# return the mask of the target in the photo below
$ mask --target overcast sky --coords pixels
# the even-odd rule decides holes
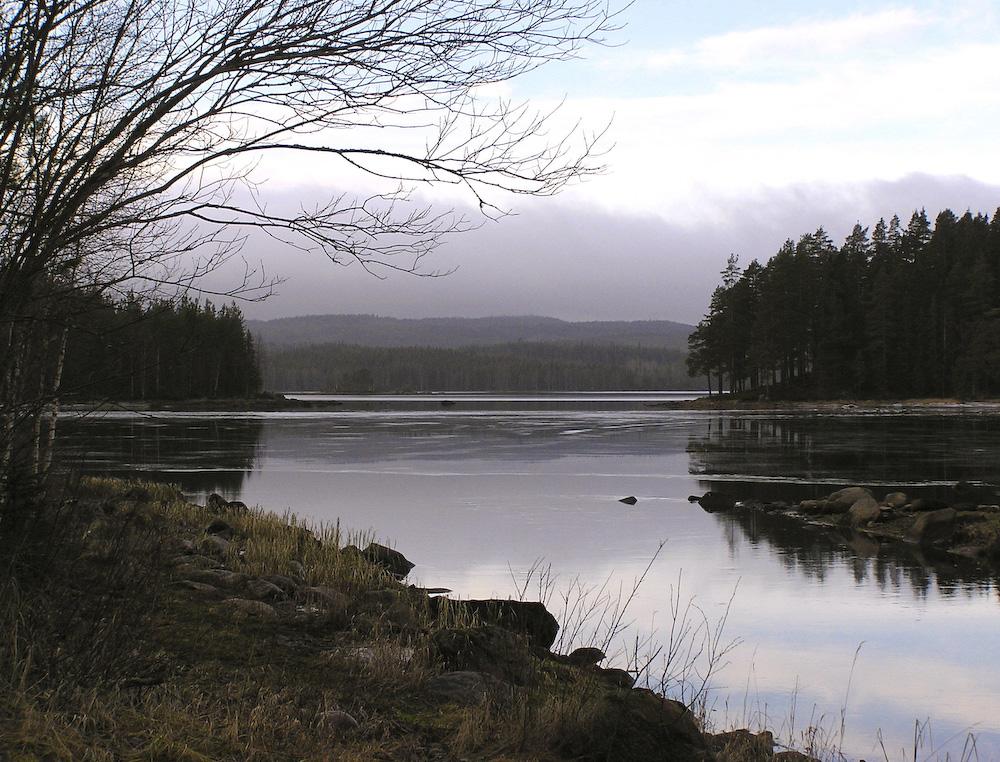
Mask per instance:
[[[261,318],[312,313],[364,312],[395,316],[542,314],[571,319],[672,319],[692,323],[700,317],[728,254],[735,251],[743,263],[771,256],[784,241],[823,226],[838,240],[858,221],[866,225],[898,212],[905,220],[916,207],[993,212],[1000,204],[1000,151],[996,144],[1000,112],[1000,16],[994,2],[751,2],[638,0],[625,14],[626,28],[613,37],[616,47],[587,49],[582,60],[556,64],[507,85],[498,93],[546,106],[565,99],[561,118],[599,126],[613,119],[607,172],[550,199],[509,199],[515,215],[452,239],[425,263],[426,270],[458,268],[454,274],[432,280],[397,274],[378,281],[356,267],[341,268],[261,239],[249,242],[246,254],[286,280],[268,301],[244,306],[248,316]],[[268,168],[265,189],[285,199],[306,200],[339,192],[337,176],[322,166],[292,163]]]

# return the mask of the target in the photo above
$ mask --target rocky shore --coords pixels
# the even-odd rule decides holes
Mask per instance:
[[[64,530],[71,517],[80,543],[73,563],[56,585],[50,579],[8,616],[21,619],[17,648],[0,655],[21,661],[12,673],[38,676],[20,681],[0,708],[0,757],[35,759],[119,758],[196,759],[354,759],[655,760],[739,762],[811,760],[805,753],[777,747],[771,733],[742,730],[710,734],[690,707],[635,684],[635,674],[608,664],[604,652],[591,646],[556,652],[560,625],[542,603],[516,600],[467,600],[405,582],[414,564],[396,549],[342,534],[338,527],[319,529],[212,495],[204,506],[191,503],[172,487],[90,478],[61,509]],[[78,687],[67,664],[78,664],[81,674],[102,674]],[[79,605],[65,620],[68,633],[55,631],[69,600]],[[122,650],[96,650],[89,633]],[[21,585],[26,592],[34,581],[24,576]]]
[[[757,501],[719,492],[712,492],[688,498],[709,512],[759,512],[782,515],[809,525],[840,528],[865,535],[881,543],[903,544],[920,548],[923,552],[967,559],[990,569],[1000,569],[1000,495],[994,487],[958,482],[944,499],[911,496],[900,490],[874,490],[861,486],[845,487],[819,499],[806,499],[797,503]]]

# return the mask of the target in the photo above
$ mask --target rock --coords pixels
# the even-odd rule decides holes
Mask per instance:
[[[317,719],[317,726],[335,735],[342,735],[351,731],[359,727],[359,723],[349,714],[341,710],[328,710],[320,714]]]
[[[634,496],[630,496],[619,499],[619,502],[629,505],[635,505],[637,502],[637,498]]]
[[[240,515],[244,515],[249,513],[249,508],[243,501],[229,501],[226,508],[231,512]]]
[[[301,580],[305,580],[305,569],[302,563],[296,560],[293,560],[288,563],[288,567],[292,575],[293,575]]]
[[[871,491],[865,488],[855,486],[839,490],[830,494],[826,501],[825,512],[828,513],[840,514],[847,513],[856,502],[866,497],[870,498],[873,497]]]
[[[555,618],[541,603],[498,599],[456,601],[442,597],[437,597],[429,600],[432,613],[436,616],[447,607],[474,616],[483,624],[493,624],[526,635],[531,645],[547,649],[554,643],[560,626]]]
[[[624,670],[616,668],[607,668],[595,667],[595,671],[598,677],[603,681],[614,687],[627,690],[632,688],[635,683],[635,677],[630,673]]]
[[[587,722],[569,723],[561,729],[562,736],[556,739],[565,757],[585,760],[665,760],[671,762],[705,762],[716,759],[689,710],[682,703],[663,698],[645,688],[611,693],[595,699]]]
[[[218,536],[230,542],[235,534],[235,529],[229,524],[221,519],[214,519],[205,529],[205,534]]]
[[[180,553],[188,555],[195,553],[196,548],[194,542],[189,539],[182,539],[177,541],[177,548]]]
[[[370,543],[362,555],[367,561],[384,569],[397,578],[402,580],[416,565],[411,562],[401,553],[388,547],[375,543]]]
[[[281,588],[273,583],[263,579],[251,579],[246,584],[245,588],[249,597],[256,600],[279,601],[287,599],[287,594]]]
[[[567,661],[571,664],[579,666],[592,666],[597,664],[607,658],[605,653],[601,649],[590,647],[582,647],[576,649],[567,656]]]
[[[976,509],[978,512],[991,514],[1000,513],[1000,505],[977,505]]]
[[[811,500],[804,500],[799,503],[796,509],[801,513],[809,515],[819,515],[827,512],[827,501],[824,499],[815,499]]]
[[[725,512],[733,510],[736,505],[736,499],[728,494],[710,491],[704,494],[698,501],[699,505],[707,512]]]
[[[927,498],[919,498],[910,502],[908,506],[909,510],[915,512],[934,511],[944,509],[950,507],[946,502],[937,499]]]
[[[152,494],[145,488],[137,486],[132,486],[122,496],[124,500],[135,502],[147,503],[152,500]]]
[[[216,493],[211,493],[206,500],[206,509],[213,513],[223,513],[228,507],[228,501],[220,495]]]
[[[952,508],[944,508],[938,510],[922,513],[908,530],[907,535],[910,539],[921,544],[929,544],[937,541],[949,539],[954,531],[957,512]]]
[[[771,759],[775,762],[821,762],[818,758],[810,756],[794,750],[788,750],[776,753],[775,753]]]
[[[480,703],[490,693],[501,689],[505,686],[494,678],[479,672],[469,671],[454,671],[430,678],[425,685],[425,690],[431,698],[444,703],[454,703],[464,705],[474,705]]]
[[[442,629],[433,634],[431,640],[433,652],[447,668],[454,670],[489,674],[515,685],[526,685],[531,681],[534,671],[534,659],[523,636],[494,625],[483,625],[476,627]]]
[[[221,591],[216,587],[210,584],[184,579],[174,583],[178,586],[198,593],[205,596],[210,597],[221,596]]]
[[[215,535],[209,535],[201,539],[199,544],[199,548],[202,552],[219,557],[224,557],[230,549],[230,542],[221,536]]]
[[[773,759],[774,745],[774,740],[771,732],[765,731],[755,734],[746,729],[740,729],[707,736],[708,743],[720,756],[724,760],[740,760],[740,762],[769,762]]]
[[[855,502],[850,508],[848,512],[848,516],[849,522],[852,527],[859,527],[878,520],[881,514],[881,508],[876,500],[871,495],[866,495]]]
[[[197,569],[187,573],[186,578],[192,581],[200,582],[227,589],[236,589],[241,587],[247,578],[242,574],[223,569]]]
[[[299,584],[289,577],[282,575],[269,575],[261,578],[275,585],[288,595],[293,595],[300,586]]]
[[[350,606],[350,600],[346,595],[333,588],[325,586],[303,587],[297,593],[297,599],[327,611],[346,611]]]
[[[910,502],[908,496],[902,492],[893,492],[886,495],[882,502],[885,505],[897,509],[901,509]]]
[[[243,618],[250,618],[259,619],[265,621],[273,621],[278,619],[278,613],[273,607],[266,603],[259,601],[237,598],[231,598],[223,601],[222,604],[233,611],[234,615]]]

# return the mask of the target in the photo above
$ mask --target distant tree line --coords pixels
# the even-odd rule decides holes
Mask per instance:
[[[263,365],[265,388],[276,391],[369,392],[488,391],[574,391],[690,389],[692,382],[684,363],[684,351],[636,346],[566,343],[520,342],[508,344],[455,348],[413,347],[372,347],[342,344],[316,344],[267,350]]]
[[[838,248],[823,229],[786,243],[764,266],[755,260],[741,272],[735,255],[730,257],[706,315],[689,338],[688,366],[692,374],[704,377],[720,391],[747,392],[755,395],[836,397],[985,396],[1000,393],[1000,210],[992,217],[967,212],[960,218],[948,209],[938,214],[932,228],[925,211],[915,212],[905,228],[896,215],[887,223],[881,218],[871,232],[858,224]]]
[[[214,398],[254,396],[260,389],[260,372],[254,339],[246,327],[240,310],[234,303],[218,307],[207,301],[203,303],[186,298],[177,301],[130,298],[117,302],[95,297],[86,311],[80,311],[69,327],[62,387],[65,395],[78,398],[123,400]]]

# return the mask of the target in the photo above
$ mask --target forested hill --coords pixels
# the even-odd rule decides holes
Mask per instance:
[[[905,226],[898,217],[878,221],[871,230],[858,224],[840,247],[822,229],[785,244],[765,265],[753,260],[743,271],[732,256],[704,317],[690,339],[689,367],[694,373],[711,376],[720,388],[762,396],[858,397],[967,396],[1000,396],[1000,216],[968,213],[959,216],[945,209],[931,222],[925,211],[915,212]]]
[[[312,315],[260,321],[247,321],[248,328],[266,346],[272,348],[309,344],[349,344],[376,347],[429,347],[452,348],[520,342],[566,342],[685,349],[692,326],[665,320],[569,322],[553,318],[534,316],[403,319],[366,315]]]

